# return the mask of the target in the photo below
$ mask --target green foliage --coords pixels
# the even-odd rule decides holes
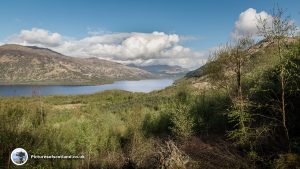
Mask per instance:
[[[172,125],[170,129],[175,136],[180,139],[186,139],[192,135],[193,133],[194,122],[192,118],[189,113],[189,108],[187,105],[181,104],[174,104],[172,110],[171,117]]]
[[[29,160],[26,166],[31,168],[121,168],[127,164],[129,157],[131,163],[137,166],[146,166],[150,160],[155,164],[155,150],[156,141],[150,137],[167,137],[170,133],[170,127],[171,123],[170,116],[168,109],[170,100],[173,96],[168,92],[164,94],[156,93],[148,94],[124,92],[125,91],[106,91],[101,93],[90,95],[66,96],[28,97],[14,97],[0,98],[0,145],[5,148],[0,150],[0,154],[1,166],[12,166],[8,159],[10,152],[16,147],[22,147],[27,150],[30,154],[41,155],[84,155],[86,159],[80,160],[62,160],[55,162],[48,160]]]
[[[222,91],[212,90],[211,91],[203,92],[201,93],[197,96],[191,109],[191,113],[193,116],[195,120],[195,130],[201,134],[218,133],[222,134],[225,133],[226,129],[227,120],[225,114],[226,110],[229,106],[230,104],[230,100],[226,93]]]
[[[170,132],[171,120],[171,116],[167,111],[165,107],[163,110],[157,111],[152,111],[146,114],[144,120],[143,126],[143,130],[145,134],[145,136],[156,136],[163,137],[167,136]]]
[[[192,100],[191,101],[191,96],[188,91],[183,88],[181,88],[177,93],[175,99],[171,102],[169,112],[170,110],[172,124],[170,128],[174,136],[178,138],[179,139],[184,139],[182,140],[189,138],[193,133],[194,121],[190,113],[190,107]]]
[[[203,73],[202,79],[208,80],[214,87],[208,91],[200,93],[191,114],[195,116],[197,128],[203,133],[216,133],[216,130],[212,130],[210,126],[216,126],[224,124],[223,128],[228,131],[227,136],[236,143],[244,151],[256,167],[258,162],[265,167],[270,165],[270,160],[268,156],[283,151],[287,151],[286,147],[292,142],[292,147],[291,151],[298,151],[299,147],[296,140],[300,137],[299,132],[300,129],[298,121],[300,120],[299,111],[300,100],[299,95],[300,73],[300,38],[291,38],[293,25],[288,18],[282,19],[283,13],[279,9],[273,19],[273,27],[268,27],[264,24],[261,30],[267,38],[252,47],[240,48],[239,43],[233,47],[228,45],[218,50],[207,64],[202,67]],[[211,97],[209,92],[213,91],[213,88],[217,89],[213,96],[224,90],[225,101],[217,97]]]
[[[250,113],[244,110],[244,111],[239,110],[235,108],[233,110],[228,112],[228,116],[229,122],[234,124],[234,130],[229,131],[228,134],[229,138],[235,140],[237,144],[243,145],[247,145],[252,144],[251,141],[252,132],[250,126],[249,128],[249,124],[253,119]]]

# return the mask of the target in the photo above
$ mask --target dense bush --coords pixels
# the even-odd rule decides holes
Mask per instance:
[[[223,92],[221,91],[212,90],[210,91],[200,93],[197,97],[196,97],[191,109],[191,114],[193,115],[195,122],[195,131],[199,134],[203,134],[207,135],[210,133],[216,133],[223,134],[226,132],[227,128],[227,123],[226,114],[227,110],[230,106],[230,100],[228,96]]]

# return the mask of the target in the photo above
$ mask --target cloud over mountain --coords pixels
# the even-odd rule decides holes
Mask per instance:
[[[180,44],[183,38],[176,34],[167,34],[163,32],[141,33],[136,32],[122,33],[107,33],[109,34],[92,35],[79,39],[68,38],[63,36],[58,33],[52,33],[48,30],[33,28],[30,30],[23,30],[18,34],[9,39],[7,43],[15,43],[23,45],[34,45],[42,47],[46,47],[57,51],[67,55],[81,57],[98,57],[98,58],[116,61],[123,63],[131,63],[144,65],[157,64],[162,64],[179,65],[188,68],[194,68],[199,66],[204,63],[203,53],[197,52]]]
[[[31,44],[41,44],[39,45],[54,47],[60,45],[62,36],[58,33],[52,33],[47,30],[35,28],[30,29],[32,30],[23,30],[16,36],[14,36],[12,40],[19,42],[21,42]]]

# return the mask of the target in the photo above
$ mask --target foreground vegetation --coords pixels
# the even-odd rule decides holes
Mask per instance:
[[[197,134],[220,133],[225,132],[226,121],[221,111],[225,112],[224,106],[218,107],[217,103],[223,102],[225,106],[228,99],[223,93],[208,93],[204,95],[191,94],[193,89],[188,85],[181,83],[176,86],[148,94],[119,91],[107,91],[91,95],[32,97],[11,97],[1,98],[0,108],[1,116],[1,153],[1,167],[16,168],[9,160],[10,153],[16,147],[21,147],[27,150],[30,155],[84,155],[85,159],[61,160],[29,159],[26,168],[119,168],[124,167],[149,168],[156,168],[163,165],[168,166],[178,165],[179,166],[190,165],[195,167],[199,165],[197,161],[192,159],[181,149],[193,150],[187,142],[192,142],[195,146],[202,145],[198,149],[212,147],[198,138]],[[173,162],[168,160],[173,155],[178,156],[178,161]],[[236,165],[234,159],[229,159],[227,166]],[[205,119],[206,114],[211,116],[212,120]],[[223,147],[216,150],[208,150],[222,152]],[[232,154],[227,152],[233,158],[240,158]],[[229,158],[219,154],[220,158]],[[200,109],[204,114],[199,114]],[[228,146],[223,140],[224,146]],[[212,108],[214,103],[217,107]]]
[[[300,102],[299,88],[300,80],[300,38],[288,38],[288,34],[278,34],[262,27],[262,32],[265,36],[265,40],[253,46],[249,37],[241,39],[235,44],[226,46],[214,53],[209,63],[205,65],[197,75],[179,80],[172,86],[161,91],[156,91],[148,94],[119,91],[107,91],[91,95],[64,96],[0,97],[0,162],[1,168],[18,168],[10,162],[10,152],[17,147],[21,147],[28,151],[29,155],[84,155],[84,159],[61,160],[29,159],[23,168],[171,168],[299,168],[300,164]]]

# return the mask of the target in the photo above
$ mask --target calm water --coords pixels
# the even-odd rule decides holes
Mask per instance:
[[[124,90],[134,92],[142,92],[147,93],[155,90],[159,90],[169,86],[175,81],[171,79],[152,79],[150,80],[128,81],[120,81],[110,84],[101,85],[95,86],[47,86],[15,85],[6,85],[0,86],[0,96],[21,96],[44,95],[67,95],[84,94],[88,94],[95,93],[101,91],[115,89]]]

